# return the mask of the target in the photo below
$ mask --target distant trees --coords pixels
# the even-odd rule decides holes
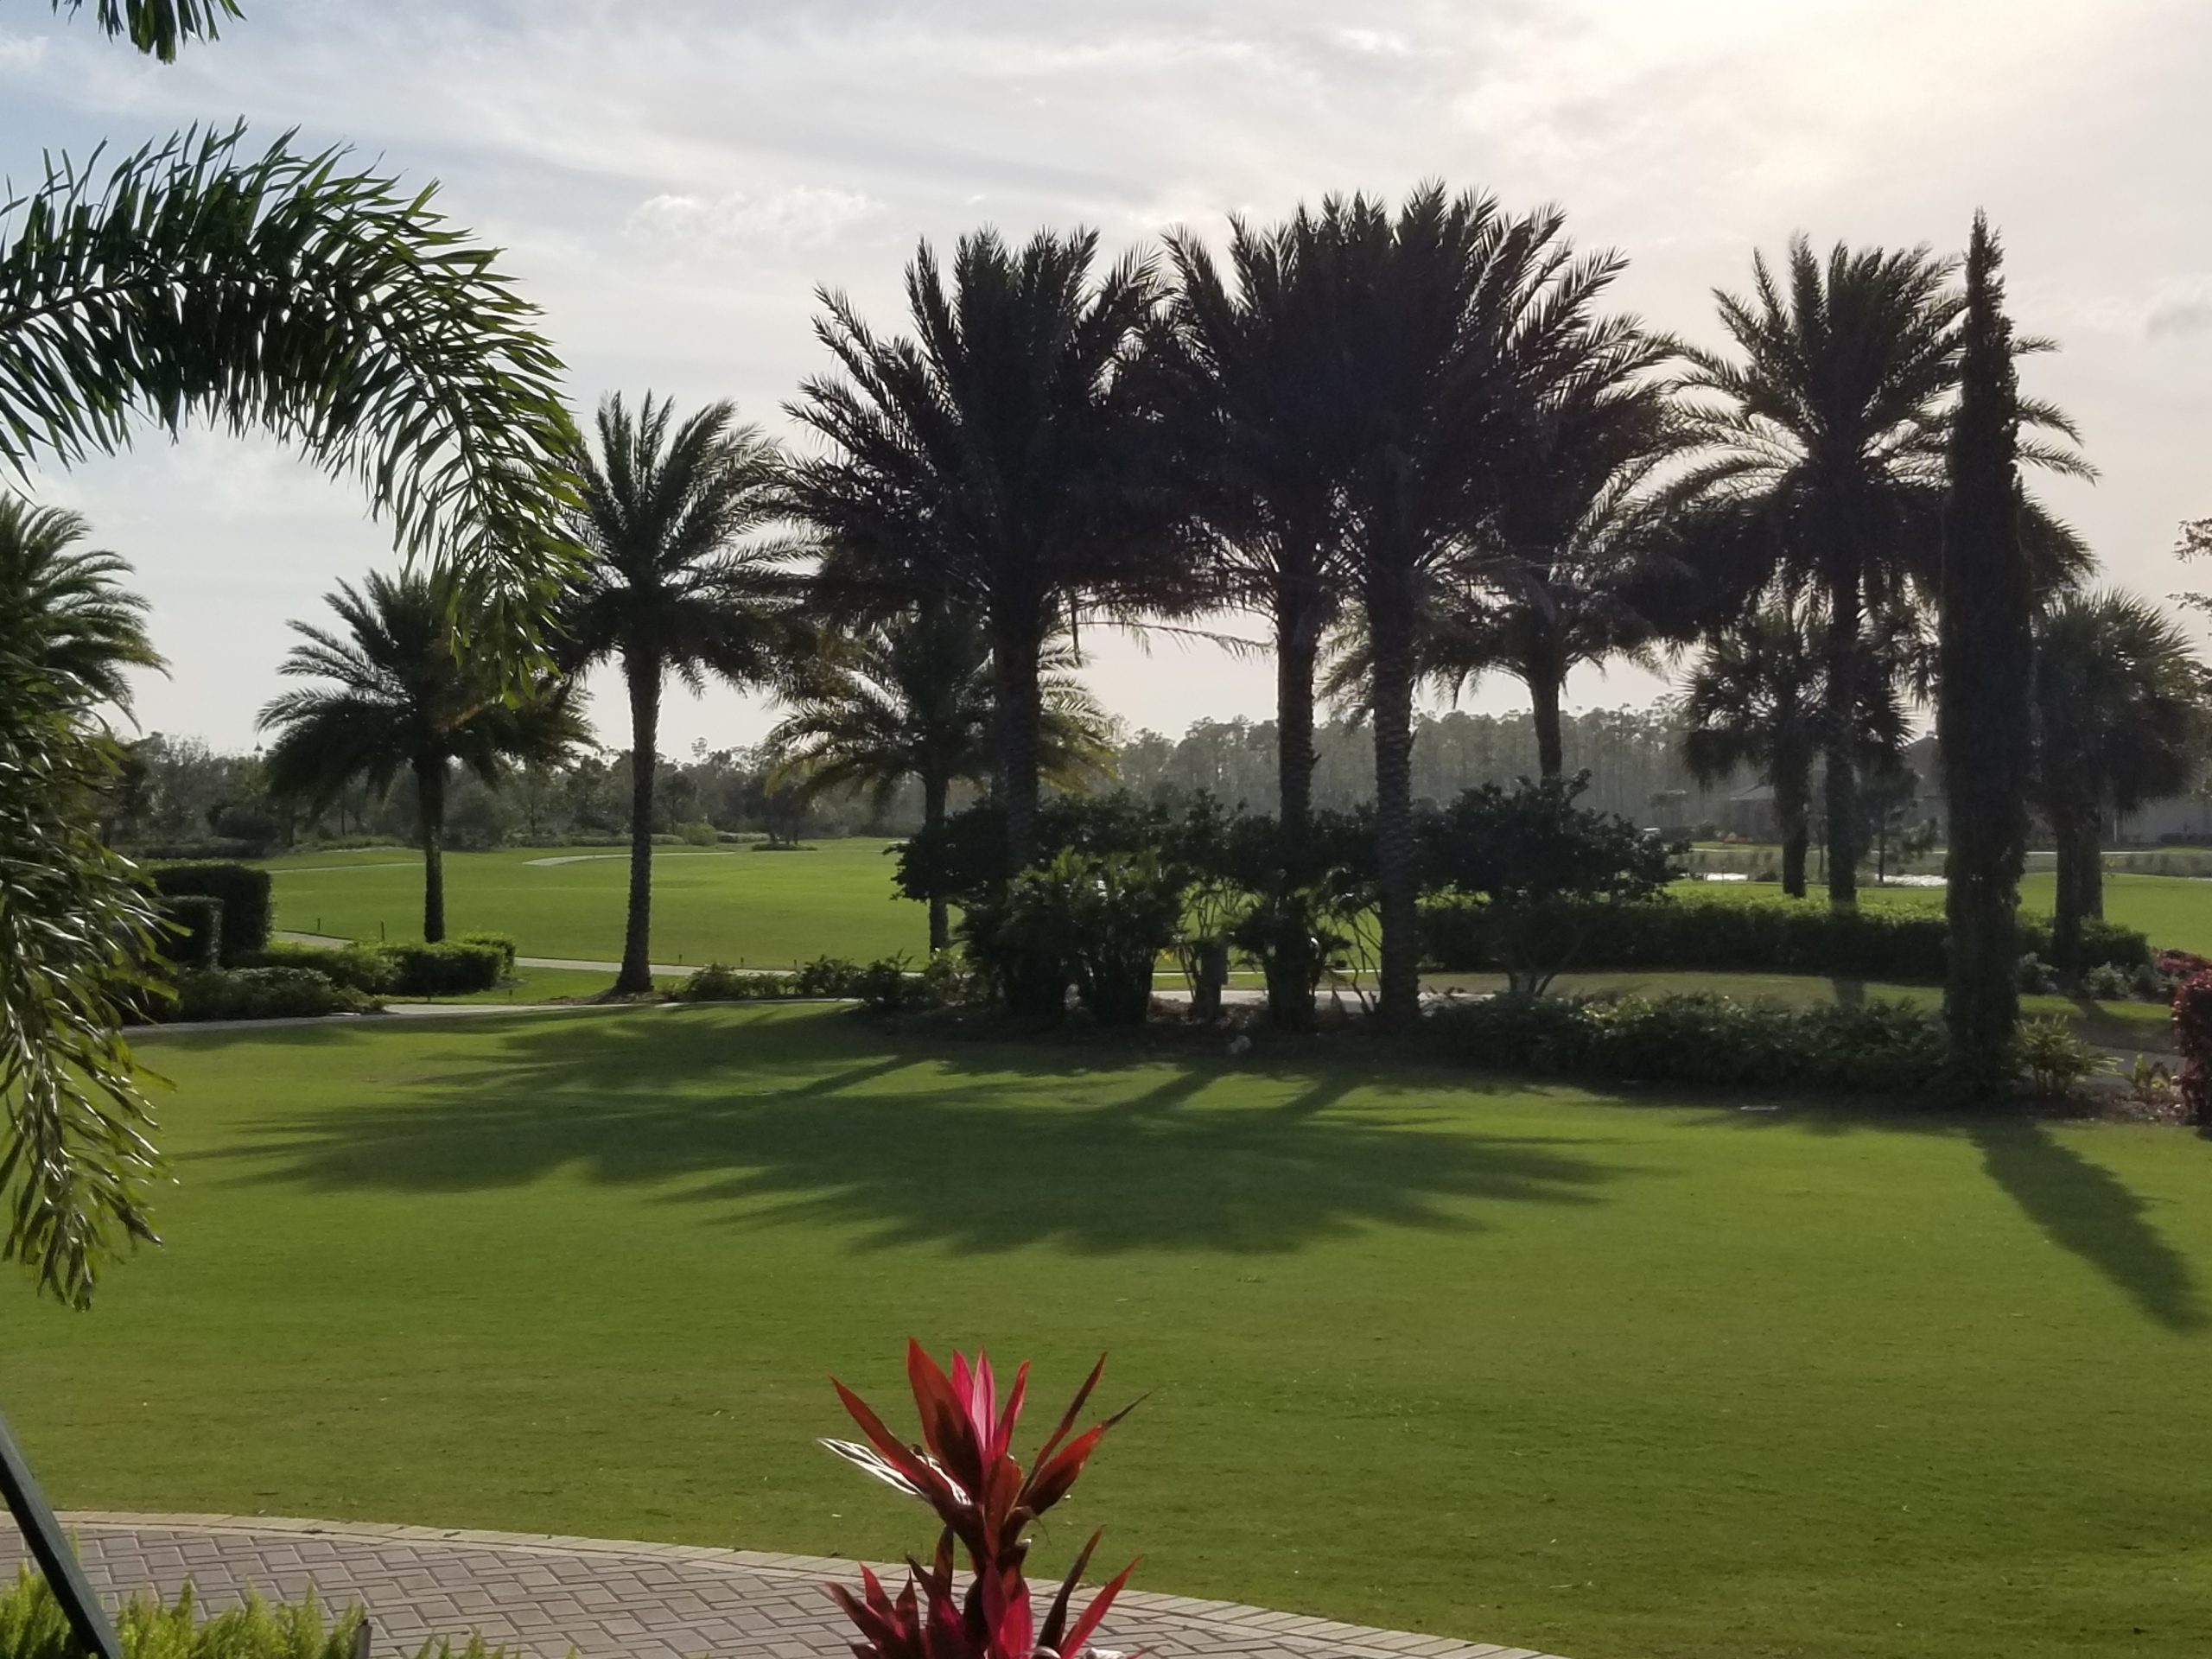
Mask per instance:
[[[563,661],[574,671],[604,660],[619,660],[628,691],[631,734],[631,853],[625,944],[614,990],[632,995],[652,989],[650,938],[652,823],[661,696],[671,673],[696,693],[709,673],[741,690],[767,687],[787,678],[802,653],[790,543],[750,535],[778,516],[782,463],[777,448],[755,428],[738,423],[734,405],[721,401],[674,425],[672,403],[647,395],[634,414],[618,393],[601,401],[595,423],[597,446],[581,441],[571,452],[579,498],[567,515],[569,531],[582,551],[582,566],[557,607]]]
[[[1731,623],[1708,640],[1689,673],[1683,705],[1685,760],[1701,782],[1719,782],[1748,768],[1770,787],[1782,846],[1781,882],[1786,895],[1806,896],[1814,766],[1825,711],[1821,665],[1800,610],[1779,598]]]
[[[371,574],[359,591],[344,582],[327,601],[345,626],[341,632],[293,623],[307,643],[293,649],[280,670],[289,677],[323,682],[283,694],[261,710],[260,726],[276,735],[266,757],[270,787],[320,808],[357,779],[383,791],[404,772],[411,776],[417,796],[417,838],[424,856],[423,939],[438,942],[446,933],[442,858],[447,784],[455,762],[493,782],[515,763],[553,760],[590,741],[568,682],[547,677],[518,692],[507,684],[497,658],[467,650],[454,631],[484,624],[485,616],[468,608],[466,593],[448,579],[417,573],[394,578]]]

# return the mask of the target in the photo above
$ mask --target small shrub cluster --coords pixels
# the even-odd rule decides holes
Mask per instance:
[[[2172,1005],[2172,1022],[2176,1049],[2183,1062],[2183,1070],[2174,1082],[2188,1119],[2197,1125],[2212,1126],[2212,966],[2188,976],[2177,988]]]
[[[711,847],[718,844],[721,834],[710,822],[696,821],[679,824],[677,834],[683,844],[693,847]]]
[[[234,965],[244,955],[262,950],[269,942],[273,914],[271,878],[267,871],[237,863],[202,862],[158,866],[146,872],[146,880],[154,891],[166,900],[188,896],[212,898],[221,903],[220,965]]]
[[[260,967],[192,971],[176,976],[174,997],[147,1007],[147,1016],[158,1023],[294,1018],[370,1011],[377,1006],[371,998],[313,969],[296,967]]]
[[[2035,1095],[2057,1100],[2073,1095],[2090,1078],[2109,1069],[2110,1059],[2082,1039],[2063,1019],[2051,1018],[2026,1021],[2020,1027],[2014,1046],[2021,1079]]]
[[[1929,1089],[1941,1077],[1948,1052],[1943,1027],[1932,1013],[1878,999],[1859,1006],[1784,1007],[1700,994],[1657,996],[1569,997],[1499,996],[1439,1010],[1433,1024],[1454,1055],[1484,1067],[1589,1076],[1610,1080],[1911,1096]]]
[[[1573,964],[1580,969],[1670,969],[1813,974],[1848,978],[1936,983],[1945,976],[1947,924],[1942,913],[1871,906],[1839,910],[1812,901],[1732,896],[1727,899],[1669,899],[1639,904],[1552,907],[1553,925],[1563,928],[1580,925],[1581,943]],[[1424,906],[1421,921],[1423,957],[1432,966],[1446,971],[1503,971],[1510,954],[1502,920],[1491,906],[1441,899]],[[2087,959],[2130,973],[2152,960],[2144,935],[2107,923],[2090,922],[2083,929]],[[2048,918],[2023,918],[2020,931],[2023,954],[2047,961],[2051,949]]]
[[[203,1619],[188,1584],[174,1602],[164,1604],[140,1595],[123,1606],[114,1625],[124,1659],[352,1659],[365,1616],[356,1605],[329,1618],[311,1591],[302,1603],[270,1605],[250,1591],[239,1607]],[[44,1580],[23,1567],[0,1600],[0,1654],[6,1659],[76,1659],[78,1646],[58,1600]],[[505,1651],[473,1637],[461,1649],[443,1639],[419,1649],[416,1659],[505,1659]]]
[[[709,963],[692,972],[672,994],[680,1001],[734,1001],[790,999],[800,995],[795,976],[746,969],[722,963]]]
[[[471,935],[435,944],[400,942],[326,947],[277,941],[245,957],[243,965],[314,970],[340,985],[366,995],[426,997],[460,995],[492,989],[513,973],[514,942],[499,935]]]

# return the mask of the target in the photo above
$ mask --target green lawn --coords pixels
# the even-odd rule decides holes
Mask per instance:
[[[894,896],[885,840],[822,841],[804,853],[662,848],[654,857],[653,956],[658,963],[690,965],[716,960],[785,967],[828,953],[863,960],[903,952],[919,957],[926,951],[926,912]],[[601,849],[518,849],[447,855],[448,931],[489,930],[510,933],[528,956],[611,960],[620,955],[626,900],[627,854]],[[421,937],[422,879],[420,857],[400,850],[301,854],[270,861],[279,929],[367,939]]]
[[[90,1316],[19,1300],[0,1358],[0,1396],[62,1504],[315,1515],[891,1555],[927,1542],[920,1516],[810,1445],[841,1427],[825,1372],[891,1403],[905,1335],[1039,1358],[1041,1416],[1102,1346],[1113,1402],[1149,1390],[1046,1543],[1054,1559],[1093,1523],[1110,1527],[1107,1554],[1144,1552],[1141,1584],[1609,1659],[1988,1659],[2110,1654],[2199,1659],[2212,1591],[2202,1471],[2212,1465],[2212,1145],[2175,1130],[1762,1112],[1376,1067],[1373,1056],[1149,1058],[1071,1046],[931,1043],[822,1008],[703,1007],[154,1037],[145,1057],[179,1084],[162,1112],[175,1175],[157,1215],[169,1247],[118,1270]]]

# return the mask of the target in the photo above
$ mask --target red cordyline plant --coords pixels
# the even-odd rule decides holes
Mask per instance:
[[[2176,1085],[2190,1122],[2212,1127],[2212,968],[2192,974],[2177,988],[2171,1007],[2176,1049],[2184,1064]]]
[[[1032,1522],[1067,1494],[1103,1434],[1128,1414],[1128,1408],[1071,1439],[1071,1430],[1103,1372],[1103,1357],[1024,1471],[1010,1446],[1026,1400],[1028,1365],[1021,1366],[1001,1409],[988,1357],[980,1351],[973,1366],[956,1351],[950,1376],[915,1342],[909,1340],[907,1370],[921,1424],[922,1444],[904,1445],[863,1401],[833,1377],[833,1384],[868,1444],[826,1440],[822,1444],[878,1478],[930,1505],[944,1525],[930,1567],[910,1559],[907,1581],[895,1599],[866,1567],[860,1596],[839,1585],[830,1588],[863,1638],[851,1645],[859,1659],[1108,1659],[1088,1641],[1135,1568],[1134,1560],[1071,1620],[1072,1598],[1102,1535],[1094,1532],[1062,1581],[1041,1626],[1035,1624],[1024,1567]],[[965,1549],[973,1577],[965,1597],[955,1596],[954,1541]]]

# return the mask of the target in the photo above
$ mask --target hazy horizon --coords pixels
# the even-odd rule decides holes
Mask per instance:
[[[1724,0],[1370,4],[1348,28],[1337,7],[1228,0],[1194,20],[1158,0],[1113,0],[1071,19],[1010,3],[894,7],[861,0],[810,15],[674,0],[642,13],[604,0],[394,0],[371,13],[329,0],[260,1],[215,44],[166,69],[28,5],[0,26],[0,165],[20,188],[50,149],[131,149],[189,123],[248,119],[253,139],[350,143],[418,183],[441,179],[445,211],[500,246],[570,368],[571,402],[586,413],[605,391],[670,392],[687,408],[723,395],[772,432],[790,434],[779,405],[823,359],[808,333],[817,284],[848,289],[880,327],[903,323],[897,283],[918,238],[1090,223],[1116,253],[1183,224],[1217,238],[1230,211],[1269,219],[1332,189],[1399,193],[1424,177],[1491,191],[1513,207],[1560,201],[1580,245],[1619,247],[1632,261],[1615,297],[1656,327],[1713,341],[1713,287],[1745,287],[1754,249],[1778,253],[1788,237],[1957,248],[1977,206],[2005,233],[2012,312],[2063,349],[2029,365],[2026,383],[2077,418],[2102,481],[2037,485],[2100,554],[2108,579],[2160,598],[2195,580],[2170,558],[2180,520],[2212,512],[2202,460],[2212,436],[2212,218],[2174,209],[2197,188],[2192,121],[2212,13],[2175,0],[2098,4]],[[332,583],[395,560],[350,486],[325,480],[273,445],[199,433],[31,481],[35,499],[85,511],[97,540],[134,563],[175,676],[142,683],[143,728],[245,748],[296,619],[317,619]],[[1198,717],[1272,716],[1272,665],[1173,638],[1138,644],[1090,633],[1094,684],[1129,726],[1178,734]],[[754,741],[770,718],[755,698],[669,699],[664,748]],[[1573,708],[1646,702],[1660,683],[1622,664],[1570,684]],[[619,700],[601,694],[594,709],[611,743],[626,742]],[[1497,680],[1467,706],[1519,708],[1519,686]]]

